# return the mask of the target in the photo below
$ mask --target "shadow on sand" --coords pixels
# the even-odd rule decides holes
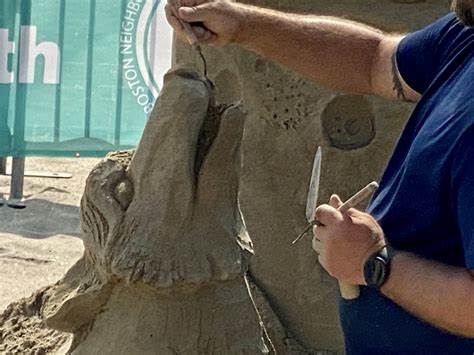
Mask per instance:
[[[6,233],[34,239],[42,239],[58,235],[64,235],[80,237],[80,207],[56,203],[41,199],[32,199],[26,201],[26,208],[22,210],[17,210],[5,206],[0,207],[0,233]]]

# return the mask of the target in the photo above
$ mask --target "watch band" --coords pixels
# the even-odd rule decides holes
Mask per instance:
[[[379,251],[370,257],[366,262],[364,266],[364,278],[367,286],[377,289],[379,289],[384,285],[388,278],[390,273],[390,262],[393,257],[396,253],[394,249],[387,245]]]

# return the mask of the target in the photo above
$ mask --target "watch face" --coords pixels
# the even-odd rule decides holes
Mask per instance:
[[[374,280],[377,280],[377,284],[378,283],[383,280],[384,280],[386,272],[386,261],[378,257],[376,257],[374,261],[374,274],[373,276]]]
[[[377,287],[381,287],[385,281],[387,274],[387,264],[385,260],[379,256],[372,256],[366,263],[364,270],[364,274],[365,280],[368,286]]]

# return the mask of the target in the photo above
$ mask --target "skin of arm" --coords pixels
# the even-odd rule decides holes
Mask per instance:
[[[391,262],[391,270],[389,278],[380,291],[387,297],[415,316],[437,327],[452,333],[467,337],[474,337],[474,271],[461,268],[450,267],[434,261],[430,261],[409,253],[401,252],[394,256]],[[363,267],[368,257],[376,252],[386,244],[382,229],[370,215],[354,209],[342,214],[336,209],[340,201],[337,196],[333,196],[329,205],[320,206],[316,213],[316,218],[326,226],[314,229],[313,249],[317,252],[320,263],[333,277],[351,284],[364,285]]]
[[[399,253],[391,260],[391,274],[386,284],[381,288],[381,292],[414,315],[428,322],[453,333],[468,337],[474,337],[474,271],[468,271],[464,269],[451,267],[421,258],[409,253]]]
[[[168,20],[180,37],[184,38],[182,27],[176,17],[191,24],[196,23],[201,24],[193,28],[200,42],[219,46],[231,43],[237,44],[285,66],[329,88],[359,94],[372,94],[391,99],[400,99],[417,102],[421,96],[413,90],[401,79],[393,65],[393,56],[402,37],[388,35],[366,25],[337,18],[288,14],[280,12],[227,1],[181,0],[181,6],[178,11],[172,11],[172,5],[168,4],[166,8]]]

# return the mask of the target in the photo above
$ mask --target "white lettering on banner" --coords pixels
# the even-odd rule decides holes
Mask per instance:
[[[136,101],[143,109],[147,115],[152,111],[154,104],[154,98],[150,91],[150,87],[147,84],[145,78],[148,74],[142,70],[139,64],[139,55],[136,50],[137,42],[138,30],[144,27],[142,21],[149,19],[145,16],[152,16],[149,12],[143,12],[144,8],[151,9],[157,0],[129,0],[125,10],[121,25],[121,30],[119,38],[120,44],[120,53],[122,57],[122,62],[123,74],[129,88]]]
[[[57,44],[50,42],[44,42],[36,45],[37,31],[36,26],[22,26],[20,36],[20,43],[19,78],[19,83],[26,83],[30,84],[34,82],[35,75],[36,61],[37,57],[41,54],[44,58],[44,71],[43,82],[46,84],[58,84],[60,76],[59,70],[60,66],[60,50]]]
[[[10,55],[14,53],[14,42],[10,42],[8,39],[9,31],[6,29],[0,29],[0,84],[10,84],[14,82],[14,73],[8,70],[8,60]]]
[[[48,84],[58,84],[60,79],[60,64],[61,56],[59,46],[52,42],[48,42],[36,43],[37,35],[37,26],[22,26],[20,29],[20,40],[18,72],[18,82],[24,84],[32,84],[35,80],[35,72],[37,59],[40,55],[44,57],[44,64],[43,83]],[[0,84],[11,84],[15,82],[14,73],[8,70],[8,63],[10,56],[15,53],[15,43],[8,40],[10,30],[6,29],[0,29]]]

